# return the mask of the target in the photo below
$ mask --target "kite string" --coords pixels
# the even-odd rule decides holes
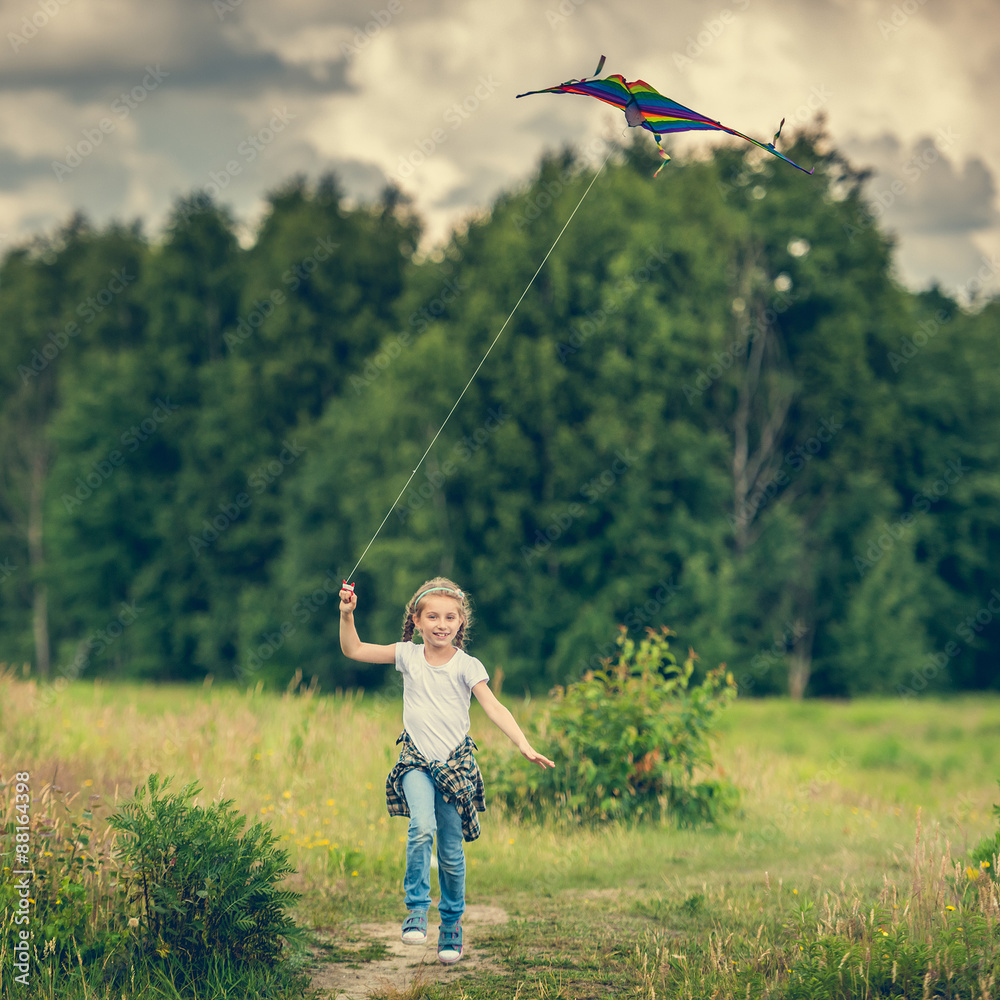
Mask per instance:
[[[616,147],[612,146],[607,156],[594,176],[527,284],[510,313],[491,343],[421,457],[418,461],[396,499],[391,506],[347,578],[351,580],[380,533],[388,519],[441,434],[506,328],[543,267],[606,165]]]

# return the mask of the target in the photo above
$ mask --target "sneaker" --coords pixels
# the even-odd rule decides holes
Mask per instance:
[[[459,923],[450,928],[446,928],[442,925],[439,930],[438,951],[438,959],[445,964],[453,964],[459,960],[463,952],[462,939],[462,929]]]
[[[427,932],[427,911],[409,911],[408,915],[402,926],[401,938],[404,943],[411,944],[420,944],[426,942]]]

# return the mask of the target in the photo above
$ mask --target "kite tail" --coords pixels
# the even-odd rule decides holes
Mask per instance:
[[[657,177],[662,169],[671,158],[667,152],[663,149],[660,136],[656,135],[655,138],[657,143],[659,156],[663,161],[654,173],[653,178]]]

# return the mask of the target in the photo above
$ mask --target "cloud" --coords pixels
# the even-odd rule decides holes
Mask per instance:
[[[315,58],[304,60],[287,59],[273,43],[274,36],[246,30],[240,20],[242,8],[238,3],[225,20],[204,0],[175,0],[142,6],[123,0],[48,0],[57,12],[28,39],[23,25],[39,12],[39,3],[18,3],[19,10],[6,15],[8,41],[14,56],[0,61],[0,91],[56,91],[73,104],[111,97],[134,86],[153,65],[169,73],[172,88],[248,95],[279,86],[287,93],[323,93],[344,88],[344,59],[337,46],[317,51]],[[223,4],[233,4],[237,0],[218,0]]]
[[[503,0],[337,0],[285,0],[280,5],[238,0],[46,0],[47,17],[39,0],[7,0],[0,12],[0,42],[11,50],[0,62],[0,231],[22,237],[59,224],[77,207],[99,222],[140,214],[155,232],[175,198],[212,183],[238,216],[254,223],[265,192],[293,174],[338,170],[350,195],[372,197],[387,179],[399,183],[425,219],[428,241],[440,241],[468,215],[487,209],[498,190],[516,185],[532,172],[541,154],[570,142],[587,149],[627,132],[619,112],[591,100],[542,96],[515,102],[514,94],[591,73],[601,52],[608,54],[607,71],[643,78],[669,95],[759,139],[769,139],[784,115],[787,137],[813,117],[819,93],[832,141],[860,164],[876,168],[871,190],[913,173],[912,158],[939,153],[886,208],[886,220],[899,234],[901,272],[914,285],[951,274],[1000,248],[995,178],[1000,168],[1000,140],[992,111],[1000,97],[1000,11],[992,0],[903,4],[882,0],[730,0],[713,9],[689,0],[664,7],[653,0],[632,0],[612,7],[597,0]],[[122,96],[139,87],[152,66],[169,75],[67,176],[58,181],[50,163],[67,155]],[[704,150],[725,139],[691,134],[670,141],[677,151]],[[280,131],[267,131],[277,108],[293,116]],[[10,40],[26,23],[37,30],[15,46]]]
[[[960,164],[952,158],[957,142],[955,134],[940,128],[935,136],[926,136],[911,145],[904,145],[896,136],[885,134],[871,141],[852,140],[845,147],[856,165],[873,171],[865,189],[875,217],[881,226],[897,235],[897,264],[901,278],[909,284],[920,288],[936,281],[953,290],[963,288],[977,272],[1000,231],[1000,213],[996,205],[997,186],[993,172],[981,158],[975,157]],[[995,273],[987,284],[992,291],[999,287]]]

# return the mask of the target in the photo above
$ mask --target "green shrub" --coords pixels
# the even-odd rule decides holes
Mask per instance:
[[[655,819],[668,816],[683,826],[714,821],[735,805],[739,793],[714,767],[710,746],[718,712],[736,696],[735,683],[723,667],[709,672],[702,684],[691,685],[695,657],[692,651],[681,667],[669,649],[669,628],[647,629],[647,637],[637,645],[621,627],[616,661],[606,660],[602,671],[588,671],[580,682],[555,689],[552,702],[532,725],[528,740],[556,761],[556,768],[543,770],[519,757],[500,758],[490,763],[492,795],[528,815],[568,813],[584,821]]]
[[[139,914],[138,938],[141,950],[149,959],[175,957],[187,966],[209,961],[236,962],[242,965],[271,964],[281,955],[284,943],[300,934],[286,908],[296,901],[299,894],[278,888],[279,879],[292,871],[287,852],[278,848],[270,828],[259,821],[244,831],[246,820],[227,799],[204,808],[191,802],[201,789],[192,782],[176,794],[166,794],[170,779],[161,782],[155,773],[108,822],[125,837],[119,843],[122,882]]]

